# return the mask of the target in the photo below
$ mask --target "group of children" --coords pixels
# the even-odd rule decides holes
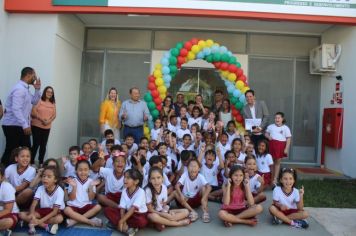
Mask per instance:
[[[143,137],[139,144],[135,144],[132,135],[127,135],[123,143],[115,139],[112,130],[105,131],[105,140],[99,145],[94,138],[80,147],[76,146],[70,147],[68,157],[64,157],[59,160],[49,159],[37,170],[31,166],[31,151],[25,147],[20,147],[13,152],[16,163],[0,170],[0,228],[7,236],[18,222],[27,222],[29,227],[29,234],[35,234],[37,228],[42,228],[52,234],[56,234],[59,224],[65,221],[68,227],[81,223],[100,228],[103,224],[102,219],[95,217],[102,209],[108,220],[107,226],[133,236],[138,229],[146,227],[149,223],[159,231],[168,226],[186,226],[200,218],[196,210],[200,205],[203,213],[201,218],[204,223],[210,222],[209,201],[222,202],[221,210],[217,214],[227,228],[235,224],[245,224],[253,226],[257,224],[256,216],[264,210],[260,204],[267,199],[263,189],[273,187],[273,204],[269,208],[274,224],[284,223],[299,228],[309,227],[305,219],[309,216],[303,208],[303,199],[304,189],[296,190],[296,172],[292,169],[274,166],[275,161],[288,154],[289,145],[280,145],[291,137],[289,129],[283,123],[283,113],[276,113],[275,123],[267,128],[266,139],[261,140],[255,148],[248,135],[243,136],[237,131],[233,121],[229,121],[225,131],[222,123],[209,124],[208,120],[204,129],[199,128],[203,125],[185,117],[170,117],[170,121],[164,127],[160,119],[156,120],[151,139]],[[273,143],[273,154],[269,154],[269,144]],[[209,114],[213,120],[213,114]]]

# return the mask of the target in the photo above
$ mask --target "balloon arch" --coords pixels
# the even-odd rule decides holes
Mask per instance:
[[[213,64],[219,72],[221,77],[224,81],[228,92],[231,105],[231,110],[239,131],[244,131],[243,124],[244,121],[241,112],[246,102],[244,95],[246,91],[250,89],[247,83],[247,79],[236,57],[225,46],[221,46],[217,43],[210,39],[204,40],[196,38],[192,38],[191,40],[184,42],[178,42],[176,46],[165,52],[159,63],[155,65],[153,73],[148,78],[148,92],[144,95],[144,99],[149,109],[152,116],[153,120],[157,119],[162,108],[162,103],[167,94],[167,90],[170,86],[171,81],[176,77],[178,71],[184,63],[194,60],[201,59]],[[152,128],[152,121],[150,121],[149,127]],[[148,127],[145,128],[145,133],[147,133]]]

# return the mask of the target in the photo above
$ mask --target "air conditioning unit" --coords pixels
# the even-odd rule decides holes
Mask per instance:
[[[323,74],[336,72],[336,63],[338,60],[341,54],[341,47],[340,45],[330,44],[323,44],[315,48],[310,51],[310,73],[313,74]]]

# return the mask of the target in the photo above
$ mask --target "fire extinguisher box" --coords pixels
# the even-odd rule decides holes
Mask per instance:
[[[323,142],[326,146],[338,149],[342,148],[343,128],[343,108],[326,108],[324,109],[323,120]]]

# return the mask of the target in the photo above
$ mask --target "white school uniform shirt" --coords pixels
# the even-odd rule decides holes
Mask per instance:
[[[130,155],[134,154],[134,151],[135,153],[138,149],[138,145],[135,143],[134,142],[131,148],[129,148],[128,152],[128,156],[132,156]]]
[[[288,209],[297,209],[297,204],[299,203],[300,199],[299,191],[295,188],[288,194],[284,192],[280,186],[278,186],[274,188],[273,193],[273,200],[283,205],[288,207]]]
[[[52,193],[48,193],[46,189],[42,184],[41,186],[39,186],[35,194],[34,199],[38,201],[39,203],[40,208],[52,208],[57,207],[61,210],[65,209],[64,196],[64,192],[62,188],[58,185],[57,185]]]
[[[167,127],[169,131],[176,133],[178,132],[176,131],[180,128],[179,127],[178,125],[172,125],[169,121]]]
[[[189,134],[193,140],[193,138],[191,132],[188,128],[183,130],[184,129],[180,128],[177,131],[176,136],[177,134],[178,144],[181,144],[183,139],[183,137],[185,134]]]
[[[219,163],[214,162],[212,168],[208,168],[206,164],[202,164],[202,166],[200,170],[200,172],[204,177],[209,184],[209,185],[214,186],[218,186],[218,181],[217,176],[219,172]]]
[[[252,176],[250,176],[249,181],[251,192],[256,194],[261,186],[261,182],[258,181],[258,179],[260,176],[261,175],[257,174],[257,173]]]
[[[220,152],[222,156],[223,161],[225,161],[225,153],[230,150],[231,150],[231,144],[228,144],[228,142],[224,145],[219,141],[216,146],[216,149],[220,149]]]
[[[241,140],[241,136],[236,134],[235,132],[232,134],[231,134],[227,132],[228,138],[228,142],[227,143],[231,146],[232,143],[235,138],[240,138]]]
[[[74,177],[76,176],[75,165],[72,164],[70,160],[67,160],[64,165],[64,177]]]
[[[172,161],[174,161],[176,168],[178,164],[177,154],[176,153],[172,148],[168,147],[167,150],[167,156],[170,156]]]
[[[168,193],[167,188],[163,183],[161,189],[161,190],[159,194],[157,194],[153,193],[156,195],[156,203],[155,210],[159,212],[163,210],[163,207],[166,202],[168,198]],[[152,204],[152,192],[150,188],[148,187],[147,186],[145,190],[146,196],[146,203],[148,204]]]
[[[90,171],[89,178],[91,178],[93,180],[97,180],[101,177],[99,173],[100,172],[95,172],[91,170]]]
[[[237,159],[242,162],[244,163],[245,162],[246,154],[242,152],[240,152],[238,158]]]
[[[78,178],[80,177],[77,177],[73,179],[75,180],[77,185],[76,194],[76,199],[74,200],[68,200],[67,203],[68,206],[72,206],[80,208],[84,207],[84,206],[92,203],[92,202],[89,198],[88,192],[89,194],[89,188],[93,188],[94,193],[96,192],[96,188],[97,187],[89,185],[91,184],[93,180],[90,178],[87,179],[83,181]],[[73,188],[73,187],[69,185],[68,190],[68,194],[72,192]]]
[[[119,178],[117,178],[115,174],[113,169],[101,167],[99,171],[101,177],[103,177],[105,182],[105,194],[109,193],[113,193],[122,192],[124,187],[124,174]]]
[[[17,165],[19,164],[12,164],[5,169],[5,177],[11,185],[12,184],[15,188],[21,185],[22,183],[27,182],[29,183],[35,178],[36,174],[36,170],[34,167],[30,166],[27,167],[23,172],[19,173],[17,169]]]
[[[190,179],[188,172],[185,172],[180,178],[178,182],[182,185],[183,185],[183,189],[182,192],[184,196],[188,198],[192,198],[198,194],[202,187],[208,184],[207,180],[205,178],[202,174],[199,173],[197,177],[193,180]]]
[[[259,172],[263,173],[267,173],[271,172],[270,167],[268,166],[273,165],[273,160],[271,155],[269,154],[267,154],[262,156],[258,155],[257,155],[256,159],[258,170]]]
[[[173,172],[172,167],[172,160],[171,156],[168,155],[166,156],[167,160],[166,167],[163,168],[163,172],[167,175],[171,174]]]
[[[145,213],[148,211],[146,203],[146,197],[145,192],[142,188],[138,187],[131,195],[129,194],[128,189],[125,188],[122,193],[120,201],[119,208],[126,209],[124,210],[128,210],[132,207],[136,208],[136,212],[141,213]]]
[[[180,154],[183,150],[194,151],[194,144],[189,145],[186,149],[183,145],[179,145],[178,144],[177,149],[179,153]]]
[[[105,139],[100,143],[102,144],[100,144],[103,150],[105,155],[108,155],[109,154],[107,149],[106,146],[106,139]],[[119,140],[115,139],[114,140],[114,145],[121,145],[121,142]]]
[[[19,213],[19,209],[16,203],[15,196],[16,190],[9,182],[3,181],[1,182],[0,183],[0,211],[4,210],[4,205],[10,203],[14,203],[13,206],[11,213]]]
[[[157,155],[158,155],[158,154],[157,150],[152,150],[154,151],[148,150],[146,156],[147,163],[149,161],[152,156]]]
[[[188,126],[190,127],[194,124],[198,124],[201,129],[202,127],[202,117],[198,117],[196,118],[190,117],[188,120]]]
[[[171,183],[168,177],[164,172],[163,174],[163,184],[167,187],[169,188],[171,185]],[[145,175],[143,177],[142,187],[145,188],[147,185],[149,180],[148,179],[148,170]]]
[[[151,140],[156,140],[158,143],[162,141],[157,139],[159,138],[158,137],[160,133],[162,128],[157,128],[159,129],[154,128],[152,129],[151,130]]]
[[[274,124],[272,124],[268,126],[266,132],[268,132],[273,140],[284,141],[285,141],[292,136],[291,133],[290,129],[286,125],[278,126]]]

